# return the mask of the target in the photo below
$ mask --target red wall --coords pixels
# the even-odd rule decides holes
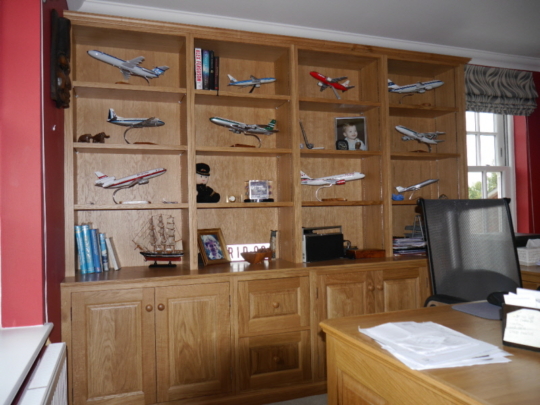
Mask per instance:
[[[43,221],[42,202],[41,113],[41,74],[40,57],[41,1],[31,0],[0,0],[0,89],[0,204],[0,252],[2,326],[6,327],[42,324],[44,320],[43,283],[43,260],[44,256],[42,227]]]
[[[53,341],[60,341],[60,286],[64,273],[63,152],[63,110],[56,109],[49,95],[50,11],[55,8],[61,13],[67,6],[66,0],[49,0],[45,3],[34,0],[0,0],[0,109],[0,249],[1,305],[2,327],[24,326],[42,324],[45,320],[55,325],[51,337]],[[43,29],[43,81],[41,67],[42,25]]]
[[[529,163],[530,189],[529,187],[529,195],[531,217],[530,220],[531,226],[530,233],[540,233],[540,106],[538,106],[534,113],[527,118],[528,157]],[[540,92],[540,72],[534,72],[533,75],[537,91]],[[536,101],[540,103],[540,98]]]

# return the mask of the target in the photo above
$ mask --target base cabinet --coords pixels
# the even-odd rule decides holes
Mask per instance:
[[[74,293],[72,297],[72,337],[71,352],[73,368],[73,404],[150,404],[155,402],[156,394],[154,308],[154,288],[139,288],[137,289]]]
[[[102,291],[76,292],[72,294],[72,325],[70,349],[72,365],[73,404],[151,404],[201,396],[222,395],[231,391],[231,346],[229,292],[229,282],[212,284]]]

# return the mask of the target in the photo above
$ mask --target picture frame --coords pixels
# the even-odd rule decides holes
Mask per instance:
[[[214,228],[212,229],[199,229],[197,232],[197,240],[199,249],[204,265],[218,264],[223,263],[230,263],[230,258],[226,243],[225,243],[222,232],[220,228]]]
[[[366,127],[366,117],[360,116],[358,117],[339,117],[335,118],[335,128],[336,150],[355,150],[368,151],[368,143]],[[345,133],[351,134],[346,138]],[[357,137],[353,137],[355,133]]]

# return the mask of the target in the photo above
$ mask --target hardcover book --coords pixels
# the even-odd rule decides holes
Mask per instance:
[[[202,70],[202,52],[201,48],[195,48],[195,89],[203,89]]]

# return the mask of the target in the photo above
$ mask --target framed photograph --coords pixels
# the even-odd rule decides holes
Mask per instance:
[[[205,266],[210,264],[229,263],[230,259],[228,251],[220,228],[216,228],[214,229],[204,229],[198,230],[198,246]]]
[[[366,117],[345,117],[343,118],[335,118],[336,150],[368,150],[366,127]]]

